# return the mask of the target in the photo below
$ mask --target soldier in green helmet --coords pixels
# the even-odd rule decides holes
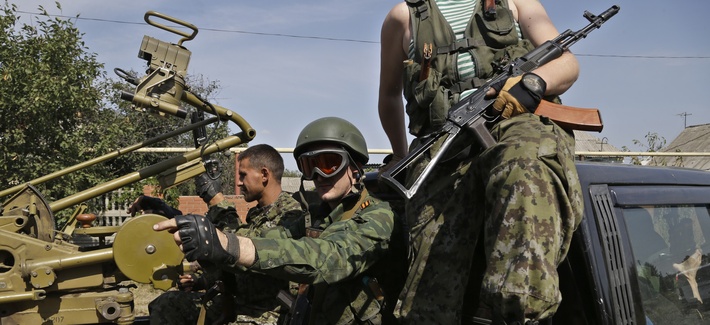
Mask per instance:
[[[304,180],[312,180],[323,204],[315,209],[311,209],[312,224],[306,229],[306,237],[299,239],[263,238],[249,238],[222,232],[211,226],[203,217],[194,215],[180,216],[155,225],[154,230],[173,230],[175,239],[185,253],[188,260],[206,260],[227,268],[244,268],[279,278],[309,285],[308,295],[297,297],[308,299],[309,308],[295,312],[294,318],[306,314],[303,323],[318,324],[376,324],[393,322],[392,311],[398,291],[394,282],[384,281],[385,276],[403,279],[406,274],[396,272],[407,268],[402,251],[391,249],[400,237],[390,204],[369,194],[363,185],[363,166],[369,159],[366,142],[360,131],[348,121],[334,117],[327,117],[311,122],[299,134],[294,153]]]

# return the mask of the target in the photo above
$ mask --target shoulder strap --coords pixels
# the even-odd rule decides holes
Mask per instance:
[[[298,193],[300,199],[297,199],[301,205],[302,209],[306,212],[305,217],[305,228],[307,229],[312,226],[312,222],[310,214],[308,202],[303,193],[304,193],[305,189],[303,185],[303,180],[301,180],[301,184]]]
[[[366,188],[362,188],[364,189],[360,192],[360,198],[356,204],[354,204],[352,208],[346,211],[344,211],[342,218],[339,220],[347,220],[351,218],[354,214],[360,210],[365,208],[371,204],[367,198],[369,197],[368,192]]]
[[[424,0],[405,0],[405,1],[409,7],[414,8],[416,9],[416,13],[418,14],[420,19],[423,20],[427,19],[429,17],[428,6],[426,5]]]

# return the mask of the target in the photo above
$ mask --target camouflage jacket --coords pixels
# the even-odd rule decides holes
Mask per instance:
[[[273,204],[263,207],[254,207],[249,210],[246,217],[247,223],[241,223],[234,207],[222,205],[211,206],[207,216],[211,221],[225,225],[224,231],[231,231],[245,237],[286,238],[298,238],[303,235],[305,227],[305,213],[300,203],[287,192],[282,192]],[[289,281],[275,279],[267,275],[249,272],[242,268],[232,273],[224,273],[221,277],[234,296],[235,302],[241,307],[252,307],[252,309],[267,311],[276,309],[279,305],[276,297],[280,289],[289,290]]]
[[[241,236],[255,238],[259,237],[276,238],[299,238],[304,236],[305,224],[304,212],[301,204],[297,201],[287,192],[282,192],[274,203],[265,207],[254,207],[249,210],[246,217],[246,223],[241,225],[235,232]]]
[[[368,286],[372,278],[369,272],[374,265],[388,262],[383,257],[388,253],[390,238],[394,229],[394,215],[388,203],[368,195],[361,199],[359,194],[350,194],[333,210],[327,209],[327,205],[322,206],[321,214],[316,214],[316,219],[321,220],[312,227],[322,232],[318,238],[303,237],[299,240],[291,239],[252,238],[257,254],[257,260],[251,269],[279,278],[301,283],[314,284],[314,293],[311,310],[311,323],[322,324],[353,324],[380,319],[382,306],[375,293]],[[345,212],[354,210],[351,218],[343,219]]]

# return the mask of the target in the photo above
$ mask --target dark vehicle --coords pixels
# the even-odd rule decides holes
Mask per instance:
[[[601,163],[589,163],[581,162],[577,164],[585,199],[584,219],[574,236],[568,256],[558,269],[563,300],[553,320],[553,324],[612,324],[616,325],[637,324],[671,325],[710,324],[710,173],[702,170]],[[463,323],[490,324],[490,319],[468,316]]]
[[[578,169],[585,196],[584,218],[574,237],[568,257],[559,268],[563,301],[553,323],[561,324],[710,324],[710,243],[705,235],[710,236],[710,173],[701,170],[627,165],[580,163]]]

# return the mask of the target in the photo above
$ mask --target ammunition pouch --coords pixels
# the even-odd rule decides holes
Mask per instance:
[[[432,131],[437,129],[443,125],[446,119],[450,106],[449,91],[446,87],[441,85],[442,74],[435,69],[431,69],[428,76],[425,80],[419,81],[421,67],[419,63],[408,61],[409,63],[405,66],[404,95],[406,102],[406,112],[409,117],[409,131],[412,135],[419,136],[423,136]]]

